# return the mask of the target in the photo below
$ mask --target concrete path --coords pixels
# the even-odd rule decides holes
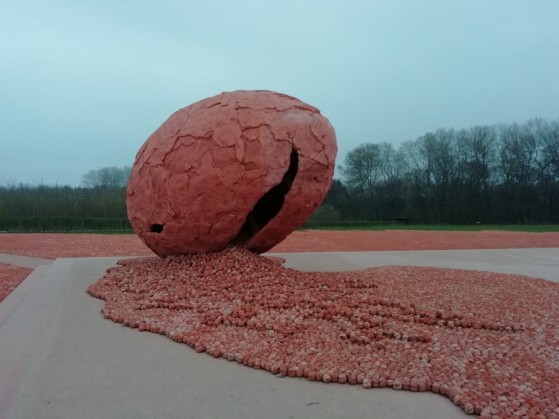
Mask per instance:
[[[176,343],[163,336],[137,331],[103,319],[100,313],[103,301],[90,297],[84,290],[116,262],[117,258],[86,258],[82,259],[58,259],[50,266],[34,272],[1,305],[11,307],[0,318],[0,418],[316,418],[362,417],[367,418],[462,418],[469,417],[445,398],[431,393],[416,393],[383,389],[364,390],[359,386],[316,383],[301,379],[281,378],[231,362],[197,353],[186,345]],[[537,276],[558,281],[559,249],[516,249],[489,251],[376,252],[313,254],[281,254],[287,265],[303,270],[347,270],[387,264],[411,264],[488,270]]]
[[[19,305],[33,286],[42,276],[48,269],[53,260],[40,258],[16,255],[4,253],[0,253],[0,263],[15,266],[29,268],[33,269],[33,271],[25,280],[20,283],[14,291],[10,294],[11,298],[7,298],[0,302],[0,328],[11,314]]]
[[[16,255],[12,254],[4,253],[0,253],[0,263],[13,265],[14,266],[25,267],[34,269],[40,266],[45,265],[50,265],[54,260],[48,259]]]
[[[559,283],[559,248],[525,249],[456,250],[436,251],[393,251],[359,252],[315,253],[283,254],[269,254],[288,258],[285,266],[287,266],[302,270],[317,270],[330,271],[359,270],[369,267],[385,265],[428,266],[446,268],[478,270],[505,273],[517,274],[546,279]]]

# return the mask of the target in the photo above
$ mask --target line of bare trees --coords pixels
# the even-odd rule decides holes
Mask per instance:
[[[414,141],[407,141],[397,148],[388,143],[366,143],[350,151],[339,168],[344,180],[334,180],[330,193],[314,218],[374,220],[410,219],[417,223],[442,223],[457,224],[482,223],[492,224],[511,223],[559,223],[559,120],[548,121],[536,119],[523,124],[506,124],[495,126],[476,126],[465,130],[441,129],[427,133]]]
[[[78,187],[62,186],[48,186],[44,185],[32,186],[23,184],[0,187],[0,231],[35,231],[112,230],[130,229],[126,219],[125,188],[130,172],[130,167],[106,167],[88,172],[82,176],[82,186]]]
[[[94,217],[103,218],[126,217],[125,196],[124,187],[113,187],[108,189],[64,186],[36,186],[20,185],[15,187],[8,187],[0,188],[0,217]]]
[[[548,121],[538,119],[522,124],[506,124],[495,126],[476,126],[465,130],[440,129],[395,147],[388,143],[366,143],[350,151],[339,168],[342,178],[334,180],[330,191],[323,204],[313,216],[313,220],[334,222],[342,220],[389,221],[397,219],[426,224],[474,224],[559,223],[559,120]],[[76,219],[114,219],[109,225],[129,226],[126,221],[125,187],[131,168],[104,167],[84,174],[81,187],[15,185],[0,188],[0,230],[8,228],[22,218],[28,219],[30,230],[37,224],[32,220],[57,219],[56,223],[73,226]]]

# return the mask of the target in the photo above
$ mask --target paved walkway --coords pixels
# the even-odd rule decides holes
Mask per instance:
[[[271,374],[196,352],[163,336],[140,332],[103,319],[99,312],[104,303],[85,294],[88,285],[97,280],[119,258],[85,258],[81,259],[58,259],[50,266],[38,267],[0,306],[0,418],[143,418],[315,418],[365,417],[375,418],[469,418],[445,397],[429,393],[416,393],[383,389],[365,390],[358,386],[318,383],[300,379],[278,378]],[[303,270],[344,270],[391,264],[405,264],[487,270],[536,276],[559,281],[559,249],[515,249],[505,250],[411,252],[370,252],[314,254],[280,254],[289,266]]]
[[[14,266],[24,267],[34,269],[40,266],[45,265],[50,265],[54,260],[41,258],[23,256],[5,253],[0,253],[0,263],[13,265]]]
[[[559,248],[529,248],[527,249],[513,249],[422,251],[391,251],[357,252],[315,253],[283,254],[270,254],[287,258],[286,266],[304,270],[341,271],[353,269],[357,270],[375,266],[387,265],[426,266],[446,268],[479,270],[503,273],[517,274],[559,282]]]

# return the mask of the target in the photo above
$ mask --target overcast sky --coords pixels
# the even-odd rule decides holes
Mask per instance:
[[[120,0],[57,1],[0,0],[0,184],[30,183],[79,185],[85,172],[107,166],[131,165],[140,146],[175,110],[221,92],[242,89],[269,89],[292,95],[319,108],[335,127],[339,150],[337,164],[341,164],[348,151],[365,142],[390,142],[396,145],[441,127],[461,129],[480,124],[523,122],[535,117],[550,119],[559,118],[559,1],[432,1],[224,0],[160,1]]]

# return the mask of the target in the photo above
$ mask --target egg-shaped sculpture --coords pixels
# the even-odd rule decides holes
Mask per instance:
[[[175,112],[149,137],[137,153],[127,188],[127,209],[129,219],[137,235],[159,256],[218,251],[230,245],[243,246],[256,253],[265,252],[280,242],[295,229],[304,224],[321,202],[329,189],[334,169],[337,150],[334,129],[318,109],[290,96],[270,91],[233,91],[202,100]]]

